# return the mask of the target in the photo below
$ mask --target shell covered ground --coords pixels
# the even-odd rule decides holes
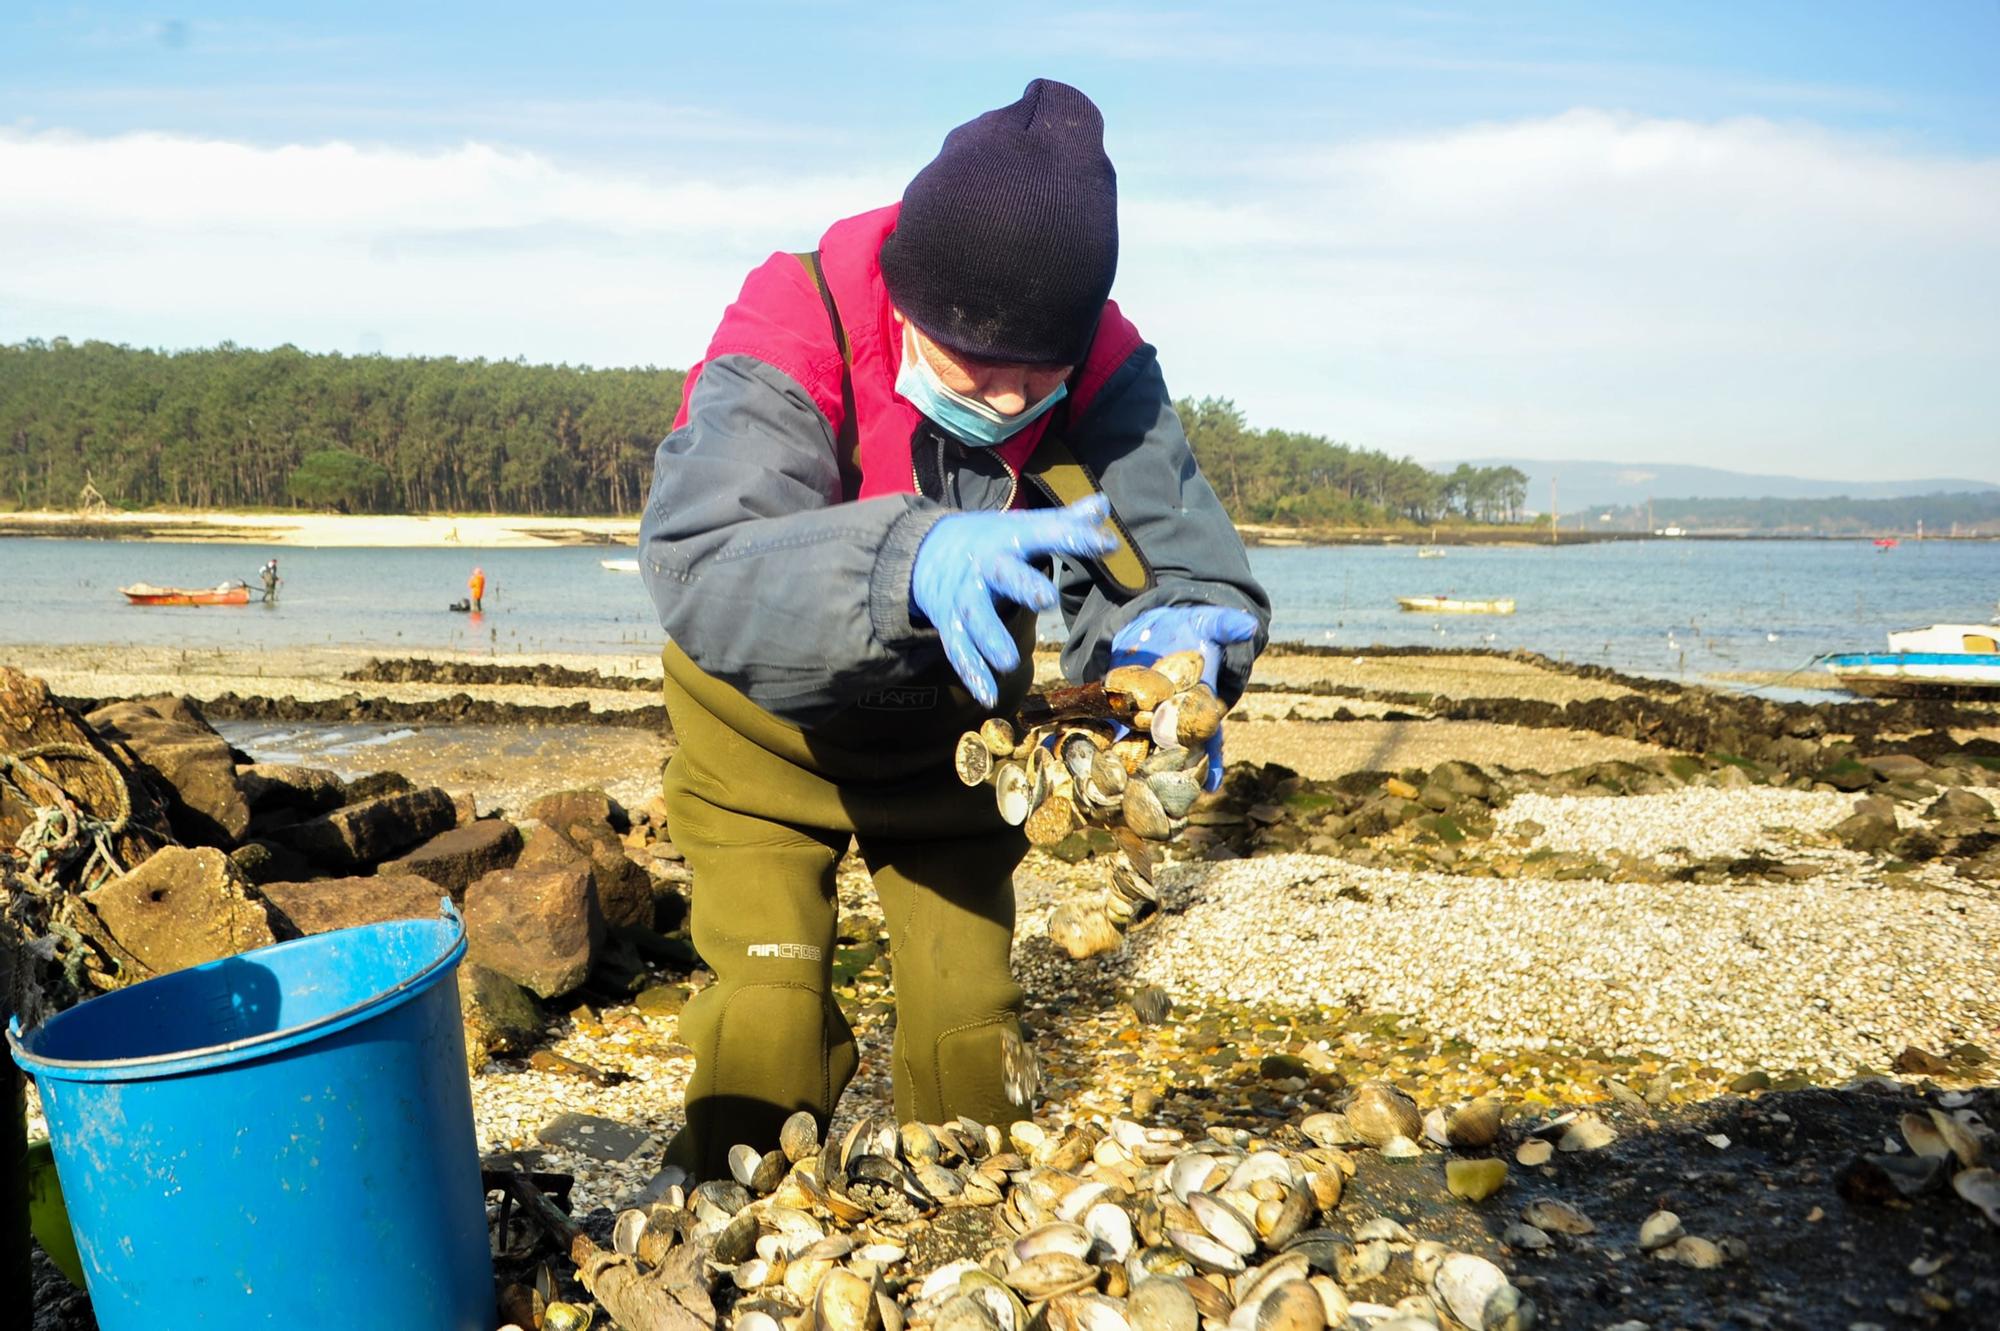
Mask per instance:
[[[1159,876],[1161,910],[1107,952],[1075,961],[1049,937],[1057,908],[1103,892],[1114,856],[1085,838],[1030,855],[1017,876],[1016,972],[1029,993],[1025,1024],[1043,1076],[1037,1119],[1052,1128],[1130,1121],[1200,1137],[1230,1128],[1279,1142],[1374,1079],[1402,1088],[1424,1112],[1491,1096],[1502,1108],[1501,1139],[1476,1154],[1506,1163],[1505,1183],[1478,1203],[1447,1189],[1451,1150],[1429,1145],[1404,1163],[1356,1146],[1346,1193],[1320,1224],[1348,1233],[1379,1219],[1498,1263],[1553,1328],[2000,1327],[2000,1228],[1947,1186],[1886,1198],[1856,1178],[1862,1156],[1906,1156],[1904,1116],[1938,1111],[1979,1129],[2000,1118],[2000,898],[1991,831],[1973,803],[2000,804],[2000,715],[1827,708],[1751,712],[1707,695],[1506,658],[1436,654],[1276,655],[1230,729],[1231,786],[1203,809]],[[591,784],[635,806],[648,799],[673,742],[656,729],[558,713],[578,701],[597,711],[654,703],[647,689],[575,678],[576,662],[536,663],[510,676],[402,662],[358,680],[359,663],[284,662],[298,706],[288,713],[241,662],[218,658],[174,679],[163,662],[135,661],[107,688],[79,665],[59,691],[89,697],[159,688],[260,702],[212,709],[232,742],[257,757],[405,776],[474,794],[481,810],[517,811],[542,792]],[[677,1012],[707,974],[668,962],[553,1006],[540,1049],[490,1063],[473,1080],[481,1145],[490,1155],[576,1176],[574,1203],[598,1233],[653,1176],[691,1067]],[[895,964],[865,872],[850,856],[840,874],[843,925],[835,981],[864,1053],[834,1130],[888,1109]],[[1647,1252],[1640,1231],[1661,1210],[1713,1246],[1716,1262]],[[1520,1243],[1524,1209],[1554,1198],[1590,1218],[1593,1232]],[[1538,1133],[1573,1111],[1609,1128],[1607,1145],[1537,1158]],[[1355,1296],[1390,1305],[1416,1290],[1405,1248]],[[566,1112],[632,1129],[617,1146],[543,1131]],[[37,1327],[84,1327],[88,1309],[49,1283]],[[1854,828],[1857,798],[1878,799],[1872,842]],[[1867,767],[1892,750],[1910,762]]]

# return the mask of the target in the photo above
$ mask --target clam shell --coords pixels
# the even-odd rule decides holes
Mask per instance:
[[[1002,820],[1013,826],[1020,826],[1027,820],[1033,806],[1032,797],[1033,783],[1027,768],[1020,763],[1009,760],[997,764],[993,780],[996,804]]]
[[[1166,816],[1170,818],[1184,817],[1201,795],[1203,774],[1191,769],[1155,773],[1145,778],[1145,785],[1151,789]]]
[[[1178,717],[1176,731],[1180,743],[1190,747],[1204,746],[1221,726],[1227,710],[1218,697],[1204,684],[1198,684],[1172,700]]]
[[[585,1331],[591,1325],[593,1314],[589,1308],[559,1301],[549,1304],[544,1312],[541,1326],[543,1331]]]
[[[1129,774],[1119,758],[1107,749],[1094,755],[1089,776],[1090,783],[1098,789],[1113,795],[1121,794],[1127,782]]]
[[[1978,1208],[1993,1225],[2000,1226],[2000,1174],[1989,1168],[1980,1167],[1962,1171],[1953,1180],[1953,1189],[1963,1199]]]
[[[1496,1264],[1471,1254],[1451,1253],[1445,1256],[1430,1281],[1432,1294],[1453,1317],[1474,1331],[1525,1331],[1534,1324],[1534,1305],[1522,1296]]]
[[[1135,735],[1123,738],[1114,742],[1108,752],[1116,759],[1128,774],[1135,774],[1152,750],[1152,746],[1147,739]]]
[[[1179,734],[1179,710],[1176,702],[1170,699],[1161,703],[1152,709],[1148,727],[1148,731],[1156,748],[1167,749],[1183,747],[1189,742]]]
[[[612,1230],[613,1250],[621,1255],[632,1256],[637,1254],[640,1240],[646,1232],[648,1221],[647,1212],[637,1209],[628,1209],[617,1216]]]
[[[1177,690],[1170,679],[1149,667],[1141,666],[1126,666],[1113,669],[1104,677],[1103,686],[1106,693],[1125,700],[1134,711],[1150,711],[1173,696]]]
[[[779,1323],[769,1314],[760,1310],[752,1310],[742,1314],[732,1324],[732,1331],[781,1331]]]
[[[1166,1232],[1167,1240],[1199,1268],[1230,1274],[1238,1273],[1245,1269],[1243,1257],[1237,1250],[1203,1232],[1171,1226]]]
[[[1169,818],[1159,799],[1145,782],[1130,782],[1124,791],[1122,809],[1125,825],[1144,839],[1163,842],[1171,836],[1172,828]]]
[[[1063,1221],[1056,1221],[1039,1227],[1024,1234],[1013,1243],[1012,1250],[1016,1258],[1023,1262],[1051,1253],[1060,1253],[1081,1259],[1090,1253],[1094,1240],[1082,1225]]]
[[[1121,935],[1103,910],[1081,906],[1075,903],[1064,903],[1051,913],[1048,925],[1048,935],[1053,942],[1072,958],[1080,960],[1114,950],[1120,945]]]
[[[1501,1123],[1501,1107],[1498,1101],[1490,1097],[1481,1097],[1461,1107],[1446,1117],[1446,1133],[1449,1144],[1460,1149],[1476,1150],[1488,1148],[1499,1138]]]
[[[873,1284],[848,1270],[836,1267],[827,1272],[816,1293],[813,1304],[818,1327],[823,1331],[871,1331],[880,1322]]]
[[[1101,1201],[1091,1207],[1085,1214],[1082,1225],[1093,1241],[1093,1250],[1121,1263],[1131,1254],[1137,1244],[1129,1216],[1120,1206],[1107,1201]]]
[[[979,737],[992,755],[997,758],[1012,756],[1018,742],[1013,726],[1005,718],[993,717],[983,722],[978,732]]]
[[[728,1165],[732,1175],[738,1183],[748,1187],[757,1170],[763,1155],[754,1148],[744,1144],[738,1144],[731,1147],[727,1156]]]
[[[1262,1297],[1255,1307],[1253,1325],[1256,1331],[1324,1331],[1326,1320],[1325,1308],[1317,1291],[1304,1278],[1296,1278],[1278,1285]]]
[[[1060,1293],[1071,1292],[1091,1286],[1097,1278],[1097,1268],[1081,1258],[1064,1252],[1046,1252],[1022,1262],[1003,1277],[1008,1286],[1031,1301],[1039,1301]]]
[[[1178,1278],[1152,1276],[1136,1281],[1126,1302],[1126,1316],[1134,1331],[1199,1331],[1200,1314],[1193,1298]]]
[[[967,786],[976,786],[993,776],[995,757],[978,732],[967,732],[960,737],[954,749],[954,768],[960,781]]]
[[[942,1306],[932,1323],[934,1331],[1017,1331],[1026,1322],[1010,1320],[1004,1327],[994,1313],[986,1300],[973,1293],[962,1293],[953,1297]]]
[[[1362,1141],[1380,1148],[1396,1137],[1415,1138],[1421,1133],[1422,1115],[1410,1097],[1389,1083],[1370,1080],[1358,1087],[1345,1111],[1347,1124]]]
[[[1521,1218],[1524,1223],[1546,1232],[1574,1235],[1587,1235],[1595,1232],[1595,1223],[1574,1207],[1557,1199],[1541,1199],[1527,1205],[1521,1212]]]
[[[1169,654],[1154,662],[1151,668],[1169,680],[1177,693],[1186,691],[1200,683],[1206,666],[1205,654],[1198,650],[1193,650]]]
[[[779,1136],[780,1146],[789,1160],[795,1163],[806,1160],[818,1150],[819,1140],[817,1120],[810,1112],[801,1110],[791,1115],[781,1127]]]
[[[1065,1294],[1053,1296],[1044,1312],[1050,1331],[1133,1331],[1123,1309],[1116,1301],[1097,1294]]]
[[[1205,1232],[1246,1258],[1256,1252],[1258,1239],[1253,1223],[1230,1204],[1206,1191],[1189,1194],[1188,1205]]]
[[[1030,844],[1041,847],[1053,846],[1068,837],[1079,826],[1075,801],[1070,795],[1052,794],[1038,805],[1026,818],[1023,827]]]

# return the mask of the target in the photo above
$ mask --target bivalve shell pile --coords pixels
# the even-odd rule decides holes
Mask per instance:
[[[1201,794],[1209,774],[1207,744],[1220,728],[1227,709],[1202,678],[1204,659],[1198,651],[1164,656],[1152,665],[1115,667],[1101,682],[1034,695],[1013,722],[997,717],[959,738],[954,767],[966,785],[990,784],[1003,819],[1023,828],[1032,845],[1052,847],[1087,825],[1109,829],[1125,854],[1100,902],[1065,904],[1050,918],[1050,937],[1078,959],[1116,947],[1122,932],[1157,911],[1154,846],[1173,839]]]
[[[1288,1129],[1278,1133],[1294,1147],[1219,1126],[1200,1139],[1126,1119],[1054,1130],[1027,1120],[1001,1128],[964,1119],[934,1126],[871,1116],[835,1140],[818,1143],[813,1118],[802,1111],[785,1126],[782,1148],[764,1155],[743,1147],[732,1155],[732,1178],[693,1186],[669,1183],[657,1202],[619,1214],[612,1235],[617,1251],[665,1277],[705,1271],[719,1324],[743,1331],[1332,1331],[1396,1324],[1528,1331],[1536,1307],[1490,1260],[1415,1240],[1395,1222],[1374,1220],[1346,1231],[1329,1227],[1354,1164],[1346,1151]],[[1360,1299],[1358,1287],[1388,1274],[1420,1289],[1393,1308]]]

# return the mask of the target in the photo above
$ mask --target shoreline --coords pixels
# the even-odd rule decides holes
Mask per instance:
[[[94,515],[50,511],[0,512],[0,539],[69,539],[271,545],[302,548],[426,548],[509,549],[573,546],[636,546],[639,517],[584,517],[482,514],[396,515],[215,511],[112,512]],[[1723,532],[1663,537],[1641,532],[1562,531],[1552,544],[1545,527],[1393,528],[1298,528],[1244,522],[1236,528],[1246,545],[1271,548],[1372,546],[1528,548],[1642,541],[1867,541],[1869,536]],[[1925,540],[1982,541],[2000,537],[1938,537]]]

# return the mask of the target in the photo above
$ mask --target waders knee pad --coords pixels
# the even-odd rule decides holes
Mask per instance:
[[[686,1128],[669,1148],[668,1159],[704,1179],[725,1174],[728,1147],[741,1142],[765,1151],[776,1147],[781,1123],[799,1109],[811,1110],[824,1121],[855,1071],[859,1059],[851,1029],[827,994],[797,984],[746,984],[700,994],[684,1011],[682,1038],[695,1050],[697,1065],[687,1093]]]
[[[907,1107],[923,1122],[940,1122],[963,1114],[985,1123],[1005,1123],[1029,1116],[1038,1090],[1039,1071],[1032,1051],[1022,1037],[1017,1019],[1010,1014],[981,1023],[954,1028],[935,1037],[926,1069],[921,1048],[908,1049],[911,1104]]]

